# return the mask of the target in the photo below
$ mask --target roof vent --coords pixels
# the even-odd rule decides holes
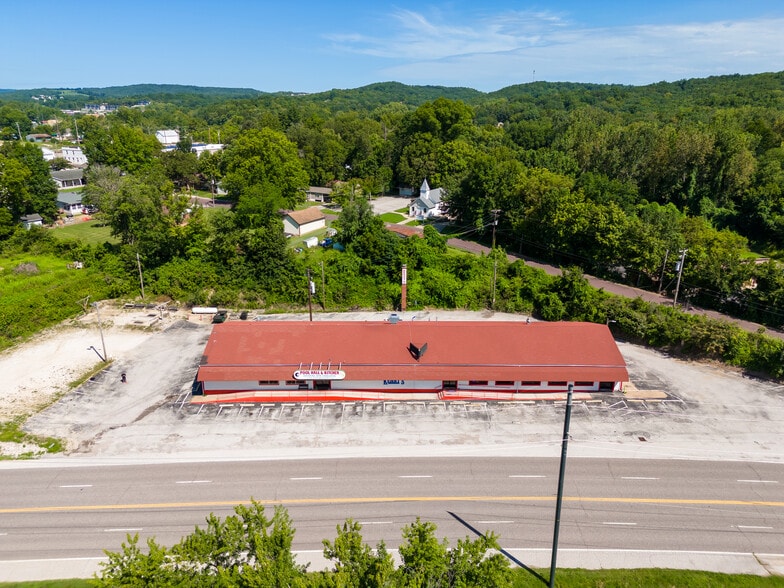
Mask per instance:
[[[395,324],[400,320],[401,320],[399,316],[395,313],[393,313],[388,317],[388,322],[391,324]]]
[[[408,349],[409,352],[416,361],[419,361],[423,356],[427,350],[427,343],[423,344],[421,347],[417,347],[414,343],[410,343]]]

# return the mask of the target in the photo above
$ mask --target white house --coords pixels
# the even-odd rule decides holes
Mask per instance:
[[[445,212],[444,204],[442,199],[443,191],[441,188],[431,189],[428,184],[426,178],[421,185],[419,197],[412,201],[409,207],[409,216],[422,220],[433,217],[442,216]]]
[[[326,217],[319,208],[314,206],[301,210],[291,212],[286,214],[283,219],[284,228],[284,232],[288,234],[300,236],[320,229],[326,227]]]
[[[80,147],[67,146],[63,146],[61,150],[61,157],[73,165],[87,165],[88,161],[87,157],[83,152]]]
[[[41,148],[43,156],[43,157],[45,161],[52,161],[56,156],[55,151],[47,147],[43,147]]]
[[[158,130],[155,134],[156,138],[161,144],[165,146],[171,145],[175,145],[180,142],[180,137],[178,131],[174,130]]]

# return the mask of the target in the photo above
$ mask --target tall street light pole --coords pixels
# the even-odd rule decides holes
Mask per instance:
[[[557,552],[559,533],[561,510],[563,498],[563,489],[565,473],[566,460],[572,402],[573,384],[568,385],[566,410],[565,415],[560,466],[557,495],[555,518],[552,552],[549,582],[549,588],[554,588],[555,584],[555,579]]]

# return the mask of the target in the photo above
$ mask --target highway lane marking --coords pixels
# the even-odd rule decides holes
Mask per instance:
[[[72,485],[60,485],[59,488],[89,488],[94,486],[91,484],[74,484]]]
[[[112,528],[108,529],[104,529],[104,532],[138,532],[143,530],[143,528]]]
[[[772,484],[778,484],[778,481],[774,480],[762,480],[744,479],[740,479],[736,482],[743,483],[751,483]]]
[[[363,526],[372,525],[384,525],[393,524],[393,521],[360,521],[359,524]]]
[[[771,530],[774,528],[770,526],[755,526],[737,525],[736,527],[739,529],[761,530]]]
[[[430,475],[401,475],[397,477],[399,478],[408,479],[427,478],[431,478],[434,476]]]
[[[481,520],[479,521],[475,521],[475,524],[512,524],[516,522],[512,520]]]
[[[604,522],[601,524],[605,525],[618,526],[635,526],[638,524],[634,522]]]
[[[408,502],[555,502],[555,496],[394,496],[390,497],[349,497],[255,500],[261,505],[296,505],[333,504],[362,504]],[[73,505],[0,508],[0,514],[126,510],[189,508],[200,508],[233,507],[239,504],[249,504],[246,499],[235,500],[120,504],[90,505]],[[566,502],[585,503],[647,504],[714,506],[746,506],[784,508],[784,501],[700,499],[662,498],[590,497],[573,497],[567,496],[562,499]]]
[[[509,478],[544,478],[547,476],[541,475],[509,475]]]
[[[208,484],[213,482],[210,480],[183,480],[181,481],[177,481],[174,483],[179,484]]]
[[[622,477],[621,479],[628,480],[658,480],[661,478],[655,477],[637,477],[630,476],[626,477]]]
[[[300,481],[317,480],[321,480],[324,478],[320,477],[290,477],[292,478],[288,478],[292,481]]]

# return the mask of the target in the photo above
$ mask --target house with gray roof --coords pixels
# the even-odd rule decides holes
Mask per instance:
[[[84,185],[84,171],[81,169],[62,169],[64,170],[51,171],[50,173],[52,178],[57,185],[58,189],[68,188],[82,186]]]
[[[84,208],[82,201],[82,193],[79,191],[74,191],[62,192],[62,191],[58,193],[56,204],[58,208],[67,213],[74,214],[78,214],[82,212]]]

